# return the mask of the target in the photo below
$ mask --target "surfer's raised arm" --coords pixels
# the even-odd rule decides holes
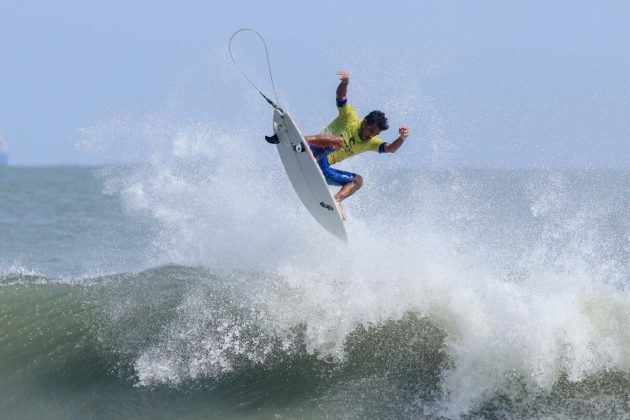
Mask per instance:
[[[386,153],[393,153],[397,151],[402,145],[409,135],[409,131],[407,127],[403,126],[399,128],[399,136],[396,140],[391,143],[385,143],[382,150]]]
[[[343,70],[336,73],[338,77],[339,77],[341,81],[337,88],[336,92],[336,96],[337,102],[345,102],[347,95],[347,88],[349,81],[349,73]]]

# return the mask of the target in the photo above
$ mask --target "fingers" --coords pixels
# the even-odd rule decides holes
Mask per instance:
[[[339,70],[341,71],[337,71],[336,74],[342,81],[349,81],[349,72],[344,70]]]
[[[401,138],[406,139],[409,135],[409,131],[407,127],[405,126],[403,126],[399,128],[399,133]]]

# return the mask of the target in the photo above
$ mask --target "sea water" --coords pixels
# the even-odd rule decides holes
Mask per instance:
[[[628,415],[630,402],[630,170],[563,169],[514,170],[393,168],[379,160],[360,162],[366,186],[347,201],[349,243],[342,243],[319,227],[299,203],[277,161],[256,170],[256,153],[241,151],[233,162],[182,141],[174,144],[173,158],[125,166],[28,168],[0,167],[0,417],[5,418],[444,418],[620,418]]]

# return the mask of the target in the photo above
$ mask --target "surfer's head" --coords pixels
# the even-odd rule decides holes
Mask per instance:
[[[359,131],[359,135],[362,140],[366,141],[386,130],[389,128],[387,119],[384,113],[380,111],[376,110],[369,113],[363,120],[360,127]]]

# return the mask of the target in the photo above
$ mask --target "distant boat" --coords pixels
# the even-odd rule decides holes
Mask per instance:
[[[8,163],[8,149],[6,143],[6,142],[2,136],[1,134],[0,137],[0,166],[7,165]]]

